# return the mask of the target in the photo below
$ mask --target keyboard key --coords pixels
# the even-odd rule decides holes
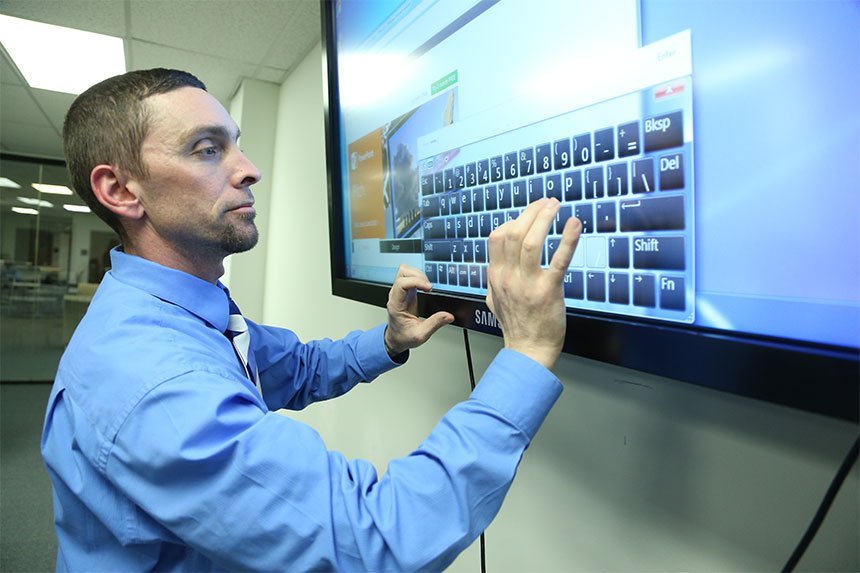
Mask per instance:
[[[582,224],[582,229],[581,233],[584,234],[592,233],[594,228],[594,223],[593,204],[582,204],[575,206],[574,214],[579,219]]]
[[[503,160],[502,156],[497,156],[490,159],[490,179],[492,182],[496,182],[504,178]]]
[[[545,196],[549,198],[556,198],[560,202],[563,200],[561,186],[561,174],[555,173],[546,176],[545,183]]]
[[[471,190],[467,190],[460,193],[460,213],[470,213],[472,210],[472,194]]]
[[[462,262],[463,250],[463,240],[450,240],[451,250],[451,260],[458,263]]]
[[[582,300],[584,298],[583,277],[583,271],[574,271],[568,270],[565,274],[563,279],[564,297],[566,298]]]
[[[676,147],[683,145],[683,123],[681,110],[671,113],[654,116],[645,119],[644,124],[644,148],[645,152],[649,152]]]
[[[444,191],[449,192],[455,189],[454,172],[454,168],[449,168],[444,171]]]
[[[660,190],[669,190],[684,189],[684,183],[683,154],[677,154],[664,156],[659,158]]]
[[[512,183],[512,187],[513,207],[527,207],[528,199],[525,180],[517,180]],[[504,208],[500,202],[499,208]]]
[[[586,266],[590,268],[605,268],[608,262],[607,253],[607,242],[605,237],[592,236],[585,239]]]
[[[446,233],[445,220],[441,218],[432,218],[423,220],[423,237],[425,240],[430,239],[442,239],[446,238]]]
[[[481,269],[481,288],[486,289],[488,288],[487,266],[482,266]]]
[[[624,124],[618,126],[618,157],[625,157],[639,154],[640,150],[639,135],[639,121]]]
[[[436,263],[437,271],[436,276],[439,284],[447,284],[447,265],[443,263]]]
[[[684,230],[684,199],[681,195],[672,197],[646,198],[621,202],[620,221],[620,230],[624,232],[658,230]]]
[[[434,191],[433,188],[433,174],[423,174],[420,178],[420,186],[422,195],[432,195]]]
[[[459,265],[457,271],[458,269],[458,274],[459,286],[465,287],[469,286],[469,265]]]
[[[633,274],[633,304],[637,306],[653,308],[656,306],[655,287],[655,278],[653,275],[641,274]]]
[[[573,137],[573,152],[574,166],[580,166],[586,164],[591,163],[591,133],[587,133]]]
[[[450,241],[432,241],[424,240],[424,256],[426,261],[451,261],[451,245]]]
[[[467,237],[467,217],[461,216],[456,218],[456,238],[463,239]]]
[[[632,193],[650,193],[656,189],[654,174],[654,165],[652,157],[647,159],[637,160],[632,163]]]
[[[685,237],[680,236],[672,237],[637,237],[633,239],[633,267],[639,269],[666,270],[685,270]]]
[[[471,193],[472,207],[474,212],[479,212],[484,210],[484,196],[482,188],[474,188]]]
[[[551,261],[560,243],[560,238],[551,238],[553,237],[547,239],[546,244],[546,254],[545,261]]]
[[[518,177],[518,154],[515,152],[510,152],[504,155],[504,163],[505,179],[512,179]]]
[[[587,300],[595,302],[606,302],[606,280],[605,273],[601,272],[593,272],[589,271],[586,275],[586,296]]]
[[[459,282],[458,271],[458,266],[453,264],[447,264],[447,276],[448,284],[453,286],[457,286]]]
[[[427,218],[438,216],[440,212],[440,205],[439,196],[422,197],[422,217]]]
[[[478,184],[483,185],[487,185],[490,181],[489,166],[489,160],[485,160],[477,161],[476,165],[476,169]]]
[[[564,199],[565,202],[578,201],[582,199],[582,175],[580,170],[574,170],[565,173],[562,181],[563,185]]]
[[[611,303],[628,305],[630,303],[629,280],[629,276],[625,273],[609,273],[609,302]]]
[[[536,173],[543,173],[551,170],[552,166],[551,147],[549,143],[545,143],[535,147],[535,157]]]
[[[497,192],[497,209],[506,209],[513,206],[511,183],[507,182],[499,184]]]
[[[484,210],[491,211],[497,208],[497,185],[489,185],[484,188],[483,196],[484,198]]]
[[[465,240],[463,243],[463,263],[472,263],[474,260],[474,242],[470,240]]]
[[[480,213],[478,217],[479,232],[480,236],[485,238],[489,236],[492,230],[492,223],[490,214],[486,213]]]
[[[434,184],[433,182],[434,192],[437,194],[443,193],[445,191],[444,187],[443,172],[436,172],[433,175]]]
[[[570,147],[570,139],[564,138],[553,143],[553,168],[556,170],[566,169],[571,166]]]
[[[469,265],[469,286],[473,288],[481,288],[480,275],[480,267],[477,265]]]
[[[472,215],[467,218],[467,238],[478,238],[480,235],[478,223],[478,215]]]
[[[454,167],[454,181],[455,189],[460,190],[465,188],[466,184],[466,175],[464,166],[461,165]]]
[[[606,202],[601,202],[596,204],[596,224],[598,233],[612,232],[616,232],[616,204],[613,200]]]
[[[660,308],[664,309],[685,311],[685,298],[684,277],[670,276],[661,276],[659,285],[660,299]]]
[[[487,263],[486,248],[486,240],[476,240],[473,245],[474,262],[479,263]]]
[[[478,185],[478,180],[476,167],[476,163],[470,163],[465,166],[466,172],[466,187],[472,187]]]
[[[585,169],[585,199],[603,198],[605,193],[604,171],[602,166]]]
[[[434,263],[425,263],[424,267],[424,271],[429,281],[433,283],[437,283],[437,265]]]
[[[521,150],[519,153],[519,176],[526,176],[531,175],[535,172],[534,155],[534,148],[527,148]]]
[[[607,192],[608,196],[628,195],[628,170],[626,162],[607,165]]]
[[[560,235],[562,234],[565,225],[568,219],[570,219],[572,215],[572,206],[563,204],[560,208],[556,216],[555,227],[555,234]]]
[[[528,199],[529,203],[536,201],[544,197],[544,181],[542,176],[529,178],[527,183],[528,189]]]
[[[453,192],[447,196],[449,204],[449,213],[452,215],[460,213],[460,192]]]
[[[628,268],[630,263],[629,240],[627,237],[613,237],[609,239],[609,264],[610,268]]]
[[[594,134],[594,157],[595,161],[603,161],[610,160],[615,158],[614,141],[614,132],[613,128],[607,128],[596,131]]]

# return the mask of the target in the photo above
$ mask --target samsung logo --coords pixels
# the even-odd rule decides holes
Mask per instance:
[[[474,310],[474,317],[476,325],[481,326],[490,327],[499,329],[501,328],[497,319],[491,312],[478,309]]]

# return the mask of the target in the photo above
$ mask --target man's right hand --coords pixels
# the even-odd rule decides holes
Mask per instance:
[[[491,233],[488,245],[489,263],[487,305],[500,322],[503,331],[505,347],[521,352],[549,368],[553,366],[562,348],[566,326],[566,321],[562,282],[578,243],[582,227],[578,219],[571,217],[565,225],[561,240],[547,269],[541,268],[542,249],[548,232],[554,222],[561,205],[556,199],[542,199],[529,205],[518,218],[507,222]]]

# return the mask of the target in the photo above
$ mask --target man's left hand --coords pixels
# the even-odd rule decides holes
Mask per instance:
[[[390,291],[387,305],[388,317],[388,325],[385,331],[385,346],[390,357],[395,357],[409,349],[418,347],[429,339],[438,329],[454,321],[454,316],[447,312],[438,312],[426,319],[422,319],[417,316],[418,307],[417,290],[429,292],[432,286],[426,275],[418,269],[405,265],[400,265],[395,280]]]

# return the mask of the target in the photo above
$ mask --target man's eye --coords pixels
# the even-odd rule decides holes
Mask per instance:
[[[201,147],[195,152],[198,154],[203,156],[212,157],[218,155],[220,152],[220,148],[211,144],[210,146]]]

